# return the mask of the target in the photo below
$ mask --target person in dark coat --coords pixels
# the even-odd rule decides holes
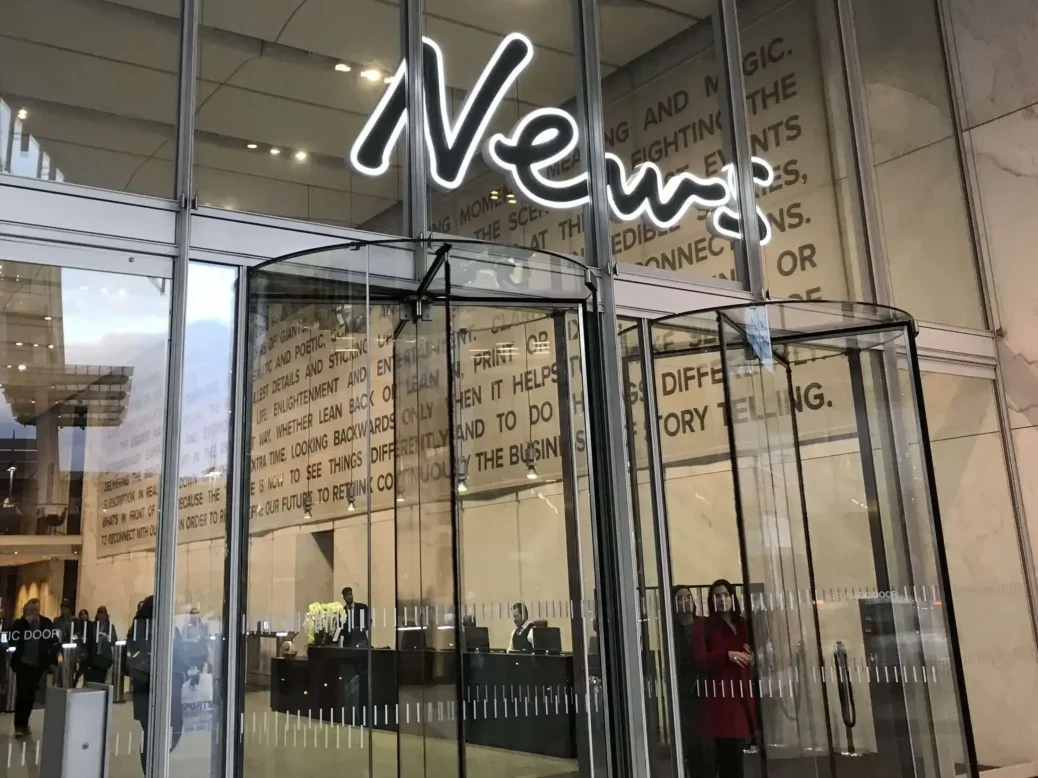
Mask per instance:
[[[141,724],[144,747],[141,751],[140,758],[143,774],[147,774],[148,749],[149,701],[151,682],[151,666],[152,638],[155,625],[153,596],[149,596],[140,603],[127,636],[127,671],[133,682],[132,697],[133,717]],[[180,740],[183,730],[182,688],[185,680],[186,669],[180,631],[174,626],[173,645],[173,667],[171,691],[171,739],[170,750],[176,747]]]
[[[752,671],[752,651],[750,646],[749,625],[741,610],[733,584],[723,579],[711,584],[708,603],[709,617],[704,621],[703,638],[697,648],[701,663],[708,673],[700,720],[703,733],[713,738],[716,767],[719,778],[742,778],[744,763],[743,754],[756,729],[755,696],[751,693]]]
[[[675,657],[682,745],[685,774],[691,778],[712,778],[714,774],[713,749],[712,738],[704,735],[700,723],[700,711],[705,693],[707,674],[701,662],[704,619],[698,616],[696,606],[690,588],[676,585],[673,589],[675,616]]]
[[[118,636],[116,630],[111,621],[106,607],[102,605],[97,609],[95,621],[91,625],[88,634],[86,653],[84,664],[85,682],[106,683],[108,671],[113,666]],[[112,684],[117,685],[121,679],[112,678]]]
[[[40,599],[32,598],[25,603],[21,617],[13,622],[10,632],[11,642],[14,648],[10,663],[15,672],[16,688],[14,726],[16,738],[21,738],[31,734],[29,720],[41,682],[48,669],[57,663],[61,632],[50,619],[40,615]]]

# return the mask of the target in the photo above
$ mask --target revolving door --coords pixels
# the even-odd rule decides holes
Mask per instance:
[[[621,334],[629,402],[629,450],[644,607],[642,647],[654,775],[727,775],[931,778],[976,773],[921,398],[912,319],[898,310],[850,303],[774,303],[731,307],[646,322]]]
[[[358,242],[276,260],[249,272],[250,464],[241,683],[238,774],[250,778],[284,774],[404,777],[599,774],[603,701],[597,658],[594,537],[588,479],[583,332],[586,300],[593,295],[584,266],[563,256],[466,240],[388,240]],[[429,268],[421,280],[410,280],[414,266]]]

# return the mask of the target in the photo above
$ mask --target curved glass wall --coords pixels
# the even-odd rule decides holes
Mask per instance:
[[[249,272],[250,413],[246,599],[241,757],[245,777],[292,769],[350,770],[363,775],[590,775],[605,767],[595,754],[604,710],[595,633],[596,583],[583,402],[585,383],[581,316],[588,291],[582,267],[563,257],[478,243],[386,241],[345,246],[266,264]],[[402,282],[377,271],[417,252],[423,252],[431,269],[421,283]]]
[[[877,774],[951,776],[976,763],[965,710],[965,693],[915,356],[913,322],[898,311],[859,304],[802,304],[738,306],[665,319],[624,332],[633,394],[632,487],[638,491],[642,551],[641,586],[648,610],[642,651],[660,691],[652,712],[661,719],[655,774],[740,774],[757,762],[765,774],[851,775],[866,767]]]

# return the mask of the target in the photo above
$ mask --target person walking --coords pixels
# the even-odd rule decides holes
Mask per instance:
[[[29,721],[41,681],[49,668],[56,664],[60,633],[51,620],[40,614],[40,599],[34,598],[27,601],[23,607],[22,616],[13,623],[10,634],[14,649],[11,661],[16,676],[16,689],[14,726],[16,739],[31,735]]]

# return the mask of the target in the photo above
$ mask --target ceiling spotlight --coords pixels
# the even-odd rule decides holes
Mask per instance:
[[[19,364],[17,369],[20,371],[25,371],[26,369],[26,365],[24,364]]]
[[[334,67],[335,71],[346,73],[351,71],[351,67],[347,64],[342,62],[338,62]]]
[[[270,154],[275,156],[280,155],[281,151],[279,148],[274,147],[270,149]]]
[[[360,72],[360,77],[372,82],[376,82],[383,79],[380,71],[376,69],[370,68]]]
[[[297,161],[305,161],[308,157],[308,153],[305,151],[297,151],[294,156]]]
[[[254,143],[250,143],[248,144],[247,145],[247,149],[254,150],[258,148],[258,144]]]
[[[53,344],[49,344],[48,347],[49,349],[53,349],[54,347],[54,345]]]
[[[18,347],[24,346],[23,345],[23,343],[21,342],[17,342],[14,344]]]
[[[44,319],[46,321],[51,321],[52,319],[52,317],[48,315],[49,316],[45,316]]]
[[[34,348],[39,347],[39,345],[38,343],[34,343],[33,346]]]
[[[25,121],[28,117],[29,114],[27,108],[21,108],[17,114],[17,118],[22,121]]]

